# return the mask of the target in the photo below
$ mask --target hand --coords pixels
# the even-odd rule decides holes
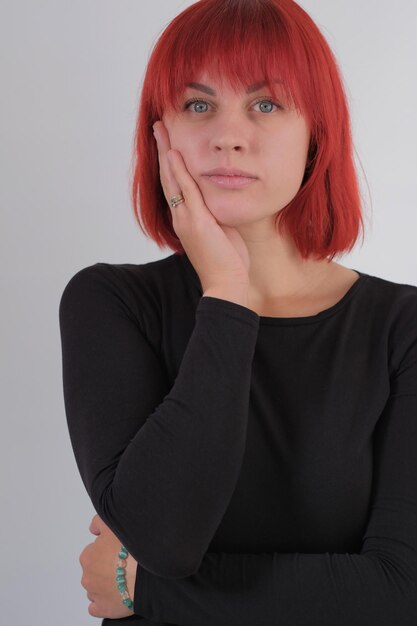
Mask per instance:
[[[198,275],[204,292],[210,288],[237,284],[249,286],[249,269],[250,261],[247,247],[243,239],[235,228],[219,224],[205,203],[199,187],[188,171],[180,152],[171,148],[168,132],[162,121],[156,121],[154,127],[157,144],[161,184],[172,214],[173,227]],[[170,198],[182,192],[185,201],[173,209],[170,204]]]
[[[80,554],[79,561],[83,570],[81,585],[86,589],[88,598],[91,602],[88,608],[89,614],[96,617],[115,619],[126,617],[135,613],[123,604],[121,595],[117,588],[115,579],[116,575],[115,571],[119,560],[118,554],[122,545],[120,541],[97,514],[92,519],[89,529],[97,537],[93,543],[88,544]],[[129,553],[125,573],[127,586],[131,599],[134,599],[134,592],[137,563]]]

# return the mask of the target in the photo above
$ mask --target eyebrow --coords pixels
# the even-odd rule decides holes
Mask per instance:
[[[210,87],[206,85],[199,83],[195,82],[191,82],[186,85],[188,87],[201,91],[210,95],[217,96],[216,92]],[[259,82],[252,85],[247,89],[246,94],[250,94],[257,91],[266,85],[266,81],[262,81],[264,82]],[[283,83],[279,80],[273,81],[277,83]]]

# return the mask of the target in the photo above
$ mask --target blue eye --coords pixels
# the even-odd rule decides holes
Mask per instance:
[[[281,109],[282,107],[277,103],[276,103],[270,99],[267,99],[263,98],[258,100],[253,104],[259,104],[268,103],[268,105],[276,106],[277,108]],[[269,110],[267,111],[262,111],[265,112],[272,112]]]
[[[183,109],[186,110],[188,109],[191,104],[195,103],[204,104],[208,104],[206,101],[195,98],[192,99],[187,101],[184,105]],[[198,112],[194,110],[193,112]],[[205,112],[204,110],[203,112]]]
[[[187,101],[184,105],[182,110],[189,110],[190,105],[196,103],[206,105],[210,104],[206,101],[198,98],[194,98]],[[280,109],[284,108],[279,104],[273,101],[272,99],[263,97],[254,102],[254,105],[261,103],[268,103],[268,105],[272,105]],[[197,113],[204,113],[207,111],[198,111],[194,109],[192,112]],[[267,111],[261,111],[267,113],[272,112],[271,110]]]

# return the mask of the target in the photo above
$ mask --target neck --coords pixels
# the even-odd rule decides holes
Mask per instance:
[[[313,290],[327,279],[334,268],[336,264],[327,260],[303,259],[290,237],[285,237],[277,232],[262,235],[254,236],[253,231],[248,235],[240,226],[238,229],[248,249],[250,260],[250,268],[249,272],[250,286],[249,290],[251,297],[254,301],[269,301],[300,296]]]

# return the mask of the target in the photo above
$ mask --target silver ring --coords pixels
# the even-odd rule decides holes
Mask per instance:
[[[185,199],[181,192],[179,195],[171,197],[170,200],[171,207],[174,208],[178,205],[186,201],[185,200]]]

